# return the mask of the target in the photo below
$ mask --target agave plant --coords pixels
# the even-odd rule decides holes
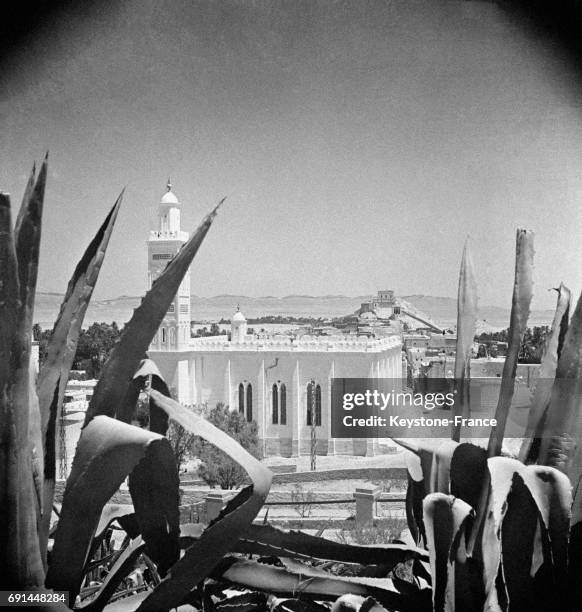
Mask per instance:
[[[556,312],[540,368],[540,378],[534,396],[519,460],[504,455],[503,445],[505,429],[512,399],[519,346],[526,328],[532,294],[533,234],[518,229],[514,291],[510,322],[508,355],[505,362],[496,414],[497,425],[492,431],[487,450],[473,444],[446,441],[435,447],[398,441],[410,451],[407,509],[411,531],[416,542],[425,544],[430,552],[433,610],[575,610],[581,601],[578,577],[581,569],[580,536],[582,494],[579,487],[582,463],[578,443],[582,436],[580,425],[580,379],[582,359],[582,298],[569,322],[570,291],[560,285]],[[459,320],[465,317],[473,318],[473,299],[465,295],[465,301],[459,300]],[[461,270],[459,296],[469,282],[466,276],[468,267],[464,264]],[[469,303],[469,312],[462,312],[464,303]]]

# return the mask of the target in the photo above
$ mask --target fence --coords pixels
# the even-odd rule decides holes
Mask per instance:
[[[402,511],[406,499],[404,495],[382,494],[381,487],[371,486],[357,488],[351,497],[339,499],[307,499],[283,501],[268,501],[263,505],[266,509],[273,507],[287,507],[291,508],[302,506],[338,505],[355,504],[354,516],[356,525],[364,525],[381,518],[377,511],[379,503],[397,504]],[[180,523],[186,523],[209,522],[215,518],[226,504],[237,492],[222,490],[214,490],[209,492],[203,501],[180,507]],[[269,522],[277,522],[276,518]]]

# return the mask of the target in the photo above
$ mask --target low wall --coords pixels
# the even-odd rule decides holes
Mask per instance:
[[[342,480],[398,480],[407,481],[407,472],[406,468],[392,467],[388,468],[376,467],[351,468],[300,472],[285,474],[274,474],[272,484],[325,481]]]

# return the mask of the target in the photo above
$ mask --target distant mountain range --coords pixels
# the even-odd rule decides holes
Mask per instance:
[[[329,295],[321,296],[299,295],[254,297],[226,294],[209,297],[191,296],[192,318],[197,321],[210,322],[224,318],[229,319],[238,305],[243,313],[248,317],[257,317],[271,315],[291,316],[336,317],[352,313],[360,307],[361,303],[368,300],[370,296],[357,296]],[[95,322],[117,322],[120,326],[129,320],[133,311],[140,303],[142,297],[128,296],[121,296],[116,298],[92,301],[85,318],[85,326]],[[456,324],[456,298],[421,295],[398,296],[413,306],[415,310],[426,314],[435,322],[446,328]],[[44,328],[51,328],[58,313],[64,295],[55,293],[38,293],[35,309],[35,320]],[[480,308],[478,329],[502,329],[509,326],[509,309],[495,306],[484,306]],[[550,325],[553,314],[552,310],[538,310],[531,313],[529,325]]]

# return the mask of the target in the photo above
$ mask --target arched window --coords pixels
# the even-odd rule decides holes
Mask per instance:
[[[252,410],[252,385],[248,382],[246,390],[246,417],[248,422],[252,421],[253,417]]]
[[[239,383],[238,395],[239,413],[240,413],[244,414],[245,392],[243,383]]]
[[[280,384],[280,425],[286,425],[286,387],[284,383]]]
[[[278,404],[279,394],[279,389],[277,384],[273,384],[272,389],[272,424],[279,424],[279,408]]]
[[[312,381],[307,386],[307,401],[306,424],[310,427],[313,423],[312,417],[314,418],[315,426],[321,426],[322,419],[321,402],[321,386],[317,383],[314,390]],[[315,414],[311,414],[313,410]]]
[[[166,342],[166,329],[167,328],[163,327],[161,329],[161,340],[162,344],[165,344]]]

